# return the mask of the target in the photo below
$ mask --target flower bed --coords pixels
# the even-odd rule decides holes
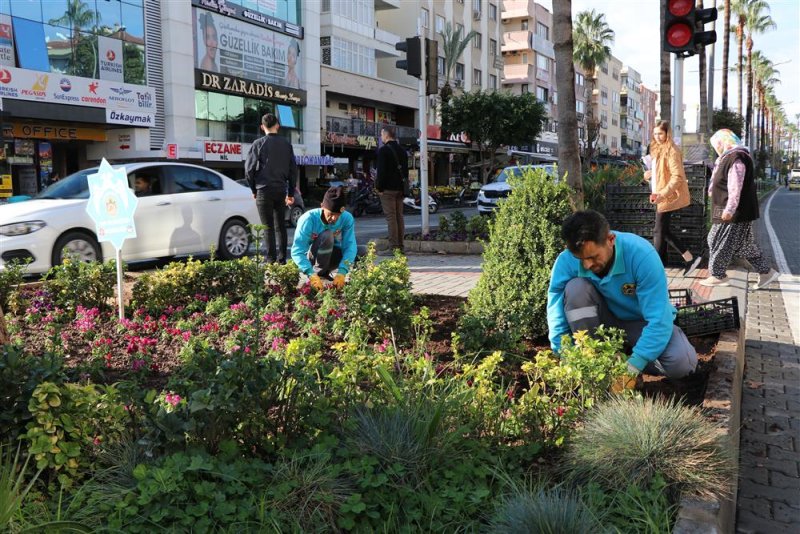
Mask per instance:
[[[467,353],[462,329],[447,352],[445,342],[457,324],[455,302],[432,311],[413,303],[406,260],[400,255],[376,265],[371,254],[353,272],[345,288],[316,291],[300,282],[294,266],[262,266],[252,260],[178,263],[136,278],[127,319],[117,321],[108,293],[113,291],[113,266],[59,266],[39,288],[9,294],[7,320],[12,341],[0,354],[0,434],[20,442],[29,469],[9,461],[2,470],[34,482],[33,491],[3,527],[9,530],[36,527],[55,519],[75,521],[89,529],[206,531],[447,531],[500,528],[513,518],[511,503],[521,499],[554,513],[564,506],[575,506],[590,531],[632,523],[629,512],[608,503],[643,501],[649,513],[671,522],[666,487],[678,494],[682,487],[664,474],[650,473],[640,487],[609,485],[602,480],[568,482],[569,492],[533,491],[524,484],[528,474],[570,481],[556,464],[579,422],[592,415],[594,406],[607,398],[609,385],[625,371],[620,334],[610,331],[597,340],[578,334],[559,356],[524,348],[492,353]],[[432,322],[452,315],[448,330]]]

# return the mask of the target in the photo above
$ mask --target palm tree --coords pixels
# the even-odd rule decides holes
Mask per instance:
[[[444,58],[444,69],[445,81],[443,86],[440,91],[440,97],[443,105],[447,103],[453,92],[449,82],[451,78],[451,74],[457,64],[459,59],[470,42],[477,34],[473,29],[466,36],[462,38],[462,28],[460,25],[454,32],[450,22],[447,22],[444,30],[438,33],[442,38],[443,42],[442,46]]]
[[[577,13],[577,24],[573,29],[573,60],[579,64],[586,74],[586,78],[589,82],[590,94],[592,99],[587,107],[587,147],[584,164],[588,168],[593,157],[594,143],[598,134],[599,121],[593,112],[595,86],[597,77],[596,68],[611,56],[610,46],[614,41],[614,31],[608,26],[603,13],[599,14],[594,9]]]
[[[561,0],[553,3],[553,37],[556,66],[556,84],[559,97],[557,107],[559,150],[558,166],[560,173],[566,173],[566,181],[573,191],[573,204],[576,209],[583,209],[583,185],[579,152],[577,116],[576,112],[573,32],[571,14],[571,0]]]
[[[752,121],[753,107],[752,103],[753,95],[753,71],[752,64],[753,42],[753,35],[762,33],[768,29],[774,28],[777,26],[768,14],[770,9],[768,4],[762,0],[751,0],[748,5],[746,18],[747,38],[746,43],[748,63],[747,64],[748,73],[747,78],[747,105],[745,119],[745,132],[749,141],[748,144],[752,145],[754,140],[752,134]]]
[[[77,55],[78,49],[81,41],[80,30],[88,28],[91,29],[99,22],[99,17],[94,10],[87,4],[80,0],[68,0],[66,9],[64,13],[61,17],[49,20],[49,24],[65,27],[69,26],[71,30],[73,43],[73,54]],[[94,65],[91,70],[91,77],[96,77],[97,73],[97,52],[91,42],[89,45],[92,49]],[[81,62],[77,58],[73,60],[73,70],[78,67]],[[84,72],[72,72],[72,74],[87,74]]]
[[[724,12],[723,38],[722,79],[722,110],[728,110],[728,69],[729,57],[730,35],[730,30],[731,0],[724,0],[724,4],[723,8]]]
[[[707,66],[705,49],[703,46],[698,54],[699,70],[699,98],[700,114],[698,128],[699,133],[704,135],[708,133],[709,128],[708,119],[708,90],[706,78],[707,76]],[[698,10],[703,8],[703,0],[697,0],[696,6]],[[702,28],[698,28],[698,31],[702,31]]]
[[[735,27],[735,31],[737,40],[738,54],[737,70],[738,86],[738,114],[743,115],[743,57],[743,48],[748,4],[754,1],[762,1],[760,0],[731,0],[730,5],[730,12],[737,17],[737,23]]]
[[[757,105],[759,112],[759,119],[756,123],[758,134],[755,138],[759,141],[759,145],[763,146],[765,142],[764,122],[766,109],[765,100],[766,92],[772,88],[779,80],[776,76],[778,72],[774,67],[772,61],[767,58],[759,51],[755,51],[752,55],[752,60],[753,76],[755,79],[755,86]]]

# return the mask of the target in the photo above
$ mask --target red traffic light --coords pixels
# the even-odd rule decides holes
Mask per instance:
[[[695,4],[693,0],[669,0],[667,6],[667,10],[670,15],[677,17],[683,17],[690,13]]]
[[[671,47],[682,48],[688,45],[692,40],[693,36],[693,32],[689,25],[685,23],[680,22],[675,24],[674,24],[667,29],[666,36],[666,41]]]

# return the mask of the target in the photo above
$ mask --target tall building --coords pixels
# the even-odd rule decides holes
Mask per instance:
[[[650,143],[652,139],[652,133],[656,123],[657,113],[657,103],[659,96],[657,92],[650,89],[642,84],[641,89],[642,119],[642,148],[647,147]]]
[[[621,152],[620,106],[621,78],[622,62],[613,55],[595,69],[596,80],[593,101],[595,108],[595,116],[599,121],[599,130],[598,137],[595,143],[595,152],[599,155],[619,156]]]
[[[641,76],[637,71],[627,65],[622,68],[621,75],[620,114],[621,146],[623,154],[632,156],[641,155],[643,142],[642,133],[643,126],[642,87]]]

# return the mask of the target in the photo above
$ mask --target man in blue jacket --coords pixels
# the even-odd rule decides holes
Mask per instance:
[[[697,354],[681,329],[674,325],[676,310],[670,303],[665,271],[656,251],[649,242],[634,234],[610,231],[608,222],[600,213],[590,210],[573,213],[562,225],[562,236],[568,248],[559,255],[553,268],[548,294],[548,315],[549,337],[552,348],[556,353],[560,350],[562,336],[581,330],[592,332],[600,325],[619,328],[626,332],[626,343],[632,347],[632,352],[627,361],[630,374],[637,375],[642,372],[664,375],[671,378],[681,378],[694,371],[697,363]]]
[[[346,276],[358,253],[358,247],[356,241],[353,216],[345,210],[346,202],[346,195],[342,187],[332,187],[325,194],[320,208],[307,211],[298,220],[291,252],[292,259],[303,273],[307,275],[312,286],[319,291],[323,288],[323,279],[332,280],[334,285],[339,288],[344,286]]]

